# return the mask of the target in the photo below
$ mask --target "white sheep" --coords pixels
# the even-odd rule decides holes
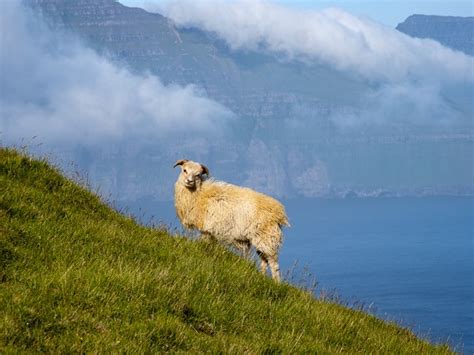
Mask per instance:
[[[239,247],[247,257],[252,245],[261,259],[261,270],[264,275],[269,264],[273,279],[280,282],[278,259],[278,252],[282,242],[282,234],[281,227],[285,225],[289,226],[284,207],[280,202],[266,195],[247,188],[240,187],[208,178],[210,172],[204,165],[188,160],[178,160],[173,167],[180,166],[182,171],[175,184],[175,205],[177,214],[182,224],[187,228],[200,231],[203,237],[212,238],[226,242]]]

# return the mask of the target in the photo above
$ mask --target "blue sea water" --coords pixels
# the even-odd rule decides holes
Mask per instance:
[[[351,302],[361,302],[371,306],[373,312],[383,318],[393,320],[411,328],[420,335],[435,342],[448,341],[456,350],[474,353],[474,198],[458,197],[427,197],[423,198],[403,198],[287,201],[286,204],[292,227],[286,231],[286,239],[281,254],[281,267],[288,270],[297,259],[299,265],[307,266],[318,282],[319,289],[335,290],[342,299]]]
[[[314,277],[317,282],[316,294],[322,291],[334,293],[350,304],[362,304],[379,317],[397,322],[412,329],[421,336],[433,342],[448,342],[458,352],[474,353],[474,197],[424,197],[420,198],[393,198],[326,200],[315,199],[283,201],[286,206],[292,227],[285,230],[285,240],[279,257],[283,274],[293,275],[292,280]],[[173,226],[179,226],[171,203],[146,203],[130,205],[130,212],[140,215],[145,222],[151,215]]]

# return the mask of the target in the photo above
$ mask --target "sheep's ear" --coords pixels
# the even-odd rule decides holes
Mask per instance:
[[[209,176],[209,169],[205,166],[201,164],[202,171],[201,174],[205,174]]]
[[[189,161],[187,160],[177,160],[173,167],[174,169],[176,166],[180,166]]]

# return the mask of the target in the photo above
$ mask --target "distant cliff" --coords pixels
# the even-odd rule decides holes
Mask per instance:
[[[437,41],[444,45],[453,49],[461,51],[469,55],[474,55],[474,17],[433,16],[431,15],[413,15],[408,17],[405,21],[399,24],[396,29],[413,37],[422,38],[429,38]]]
[[[453,195],[474,194],[471,166],[473,139],[470,99],[460,100],[457,93],[465,88],[440,93],[442,104],[441,121],[454,112],[459,119],[447,118],[449,125],[431,124],[439,119],[430,113],[413,109],[410,96],[405,104],[398,99],[399,88],[363,79],[348,70],[340,70],[320,62],[303,63],[263,51],[237,50],[231,48],[215,34],[192,27],[179,27],[169,18],[137,8],[125,6],[114,0],[22,0],[46,19],[53,29],[64,29],[79,36],[84,43],[102,55],[135,73],[150,73],[159,77],[165,84],[196,85],[210,98],[226,106],[238,117],[220,139],[207,140],[199,137],[184,144],[175,137],[137,144],[134,140],[93,148],[71,146],[58,148],[56,153],[67,161],[75,161],[85,170],[92,181],[106,192],[125,200],[144,198],[171,199],[175,172],[169,167],[178,158],[189,157],[206,163],[215,177],[248,186],[279,197],[325,197],[446,194]],[[385,88],[388,94],[380,94]]]

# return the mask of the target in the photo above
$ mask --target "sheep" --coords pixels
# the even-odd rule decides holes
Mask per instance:
[[[261,260],[260,268],[264,275],[269,265],[273,278],[276,282],[280,281],[278,258],[279,249],[282,243],[282,226],[289,226],[284,206],[278,201],[271,197],[248,188],[241,187],[209,178],[209,171],[207,167],[199,163],[188,160],[178,160],[173,167],[181,166],[181,172],[175,184],[175,204],[176,212],[181,222],[186,228],[200,231],[203,239],[216,239],[236,246],[242,250],[245,257],[248,257],[251,246],[255,248]]]

